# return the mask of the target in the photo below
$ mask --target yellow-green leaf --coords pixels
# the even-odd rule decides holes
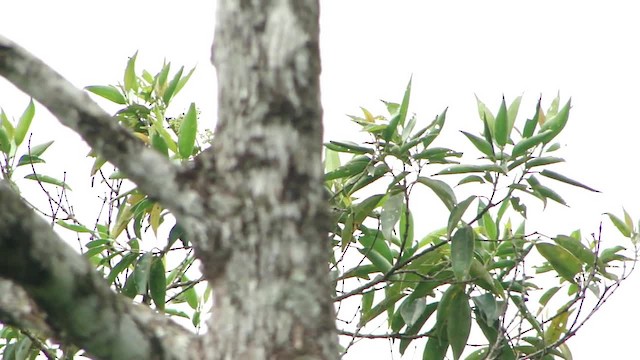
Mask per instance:
[[[582,270],[582,266],[580,260],[578,259],[567,250],[560,246],[548,243],[539,243],[535,245],[538,251],[549,263],[560,276],[571,283],[575,283],[574,277]]]
[[[606,213],[609,217],[611,221],[623,236],[628,237],[632,236],[631,235],[631,228],[622,220],[615,215],[611,213]]]
[[[133,56],[129,58],[125,71],[124,78],[124,88],[127,92],[131,90],[137,91],[138,85],[136,76],[135,71],[135,63],[137,56],[137,51]]]
[[[46,183],[62,187],[68,190],[72,189],[64,182],[55,178],[45,175],[31,173],[33,174],[29,174],[24,177],[26,179],[34,180],[39,182]]]
[[[156,235],[160,224],[162,207],[157,203],[155,203],[152,207],[150,211],[150,224],[152,229]]]
[[[191,104],[181,124],[178,139],[178,143],[179,155],[184,159],[188,159],[193,152],[193,148],[194,148],[197,130],[197,113],[195,103],[191,103]]]
[[[27,107],[20,118],[17,125],[15,129],[14,138],[15,144],[18,146],[23,142],[30,127],[33,118],[35,113],[35,107],[32,98]]]
[[[88,86],[84,89],[104,98],[112,102],[123,105],[126,104],[126,99],[116,87],[112,86],[101,86]]]

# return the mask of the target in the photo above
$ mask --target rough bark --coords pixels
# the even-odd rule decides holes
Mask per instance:
[[[326,237],[328,221],[323,193],[321,160],[322,132],[319,81],[320,77],[318,7],[317,0],[275,0],[249,1],[219,0],[212,60],[218,71],[219,114],[214,145],[188,166],[176,167],[138,141],[85,95],[40,61],[7,39],[0,37],[0,74],[47,107],[64,124],[78,132],[97,152],[114,164],[146,193],[171,211],[184,226],[214,290],[214,306],[207,333],[198,347],[180,330],[142,306],[129,305],[109,290],[84,259],[62,244],[52,230],[20,201],[7,185],[0,184],[0,275],[20,285],[46,316],[46,323],[58,337],[73,342],[100,359],[188,359],[333,359],[339,354],[327,262],[330,250]]]
[[[215,153],[216,189],[227,195],[221,200],[217,194],[210,194],[207,204],[225,224],[225,229],[214,238],[217,248],[227,255],[223,274],[218,273],[220,265],[206,262],[204,268],[209,280],[215,280],[215,305],[210,324],[210,339],[218,350],[215,359],[332,359],[338,354],[334,315],[327,265],[330,248],[326,240],[327,220],[323,196],[321,159],[322,131],[319,81],[320,67],[318,34],[318,5],[316,1],[275,0],[271,1],[218,1],[216,31],[212,59],[218,74],[219,111],[215,142],[210,157]]]

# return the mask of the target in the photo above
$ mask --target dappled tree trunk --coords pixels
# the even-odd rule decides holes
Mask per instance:
[[[326,266],[330,249],[326,237],[328,223],[322,189],[321,147],[322,133],[319,82],[318,4],[313,1],[275,1],[255,2],[221,1],[219,5],[212,59],[217,69],[219,89],[219,119],[213,148],[204,155],[202,161],[216,160],[214,166],[198,165],[203,169],[214,169],[215,192],[207,194],[207,206],[223,224],[223,230],[207,239],[214,242],[209,252],[215,258],[204,263],[206,275],[215,285],[214,309],[210,323],[210,335],[222,358],[291,359],[304,355],[309,358],[328,359],[336,356],[333,308]]]
[[[338,355],[335,321],[327,263],[330,253],[322,181],[321,154],[322,131],[319,86],[318,1],[269,0],[251,1],[219,1],[212,60],[218,72],[219,96],[219,117],[213,146],[188,166],[177,166],[145,146],[66,80],[11,41],[0,37],[0,74],[47,107],[62,123],[78,132],[92,148],[114,164],[148,195],[170,210],[185,228],[213,288],[214,304],[207,335],[196,337],[141,306],[133,306],[108,289],[88,263],[60,240],[46,223],[28,208],[7,184],[0,184],[0,289],[16,289],[9,294],[0,294],[0,322],[31,328],[82,348],[95,359],[332,359]]]

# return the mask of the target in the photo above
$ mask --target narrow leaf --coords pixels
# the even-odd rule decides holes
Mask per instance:
[[[457,360],[461,357],[469,336],[471,327],[471,310],[468,295],[461,291],[458,295],[453,298],[450,306],[447,324],[447,336],[452,349],[454,359]]]
[[[149,286],[150,294],[157,308],[161,310],[165,309],[166,283],[166,278],[165,267],[162,259],[158,257],[154,257],[151,265],[149,279]]]
[[[26,109],[25,109],[16,126],[14,135],[14,139],[16,146],[19,146],[23,141],[29,129],[35,113],[35,107],[32,99],[31,99]]]
[[[37,157],[41,155],[48,149],[50,145],[52,145],[54,141],[50,141],[45,143],[37,145],[34,146],[29,149],[29,155]]]
[[[503,95],[501,104],[498,112],[495,119],[495,126],[494,137],[497,144],[501,147],[505,145],[507,141],[509,136],[508,130],[508,117],[506,103]]]
[[[436,174],[439,175],[461,174],[466,173],[473,173],[490,171],[491,172],[504,173],[504,170],[499,166],[494,164],[482,165],[464,165],[453,165],[444,169]]]
[[[188,159],[193,152],[197,131],[197,113],[195,103],[191,103],[189,108],[181,123],[180,128],[178,139],[178,145],[179,153],[182,159]]]
[[[578,187],[580,187],[589,190],[593,192],[601,192],[597,190],[565,176],[553,171],[545,169],[545,170],[541,171],[540,174],[546,177]]]
[[[126,103],[126,99],[122,94],[116,87],[112,86],[102,86],[98,85],[96,86],[88,86],[84,89],[95,94],[110,101],[118,104],[125,105]]]
[[[459,222],[469,206],[476,197],[474,196],[470,196],[455,206],[451,212],[448,221],[447,234],[450,235],[457,226]]]
[[[138,85],[135,72],[135,63],[137,56],[137,50],[133,56],[128,59],[127,65],[125,69],[124,80],[124,88],[126,92],[131,91],[138,91]]]
[[[513,149],[511,155],[513,159],[521,155],[525,154],[526,151],[542,143],[547,141],[553,134],[551,130],[546,130],[539,133],[533,136],[523,139],[515,145]]]
[[[65,189],[70,190],[72,189],[65,183],[64,182],[54,178],[46,175],[36,174],[29,174],[24,177],[24,178],[54,185],[65,188]]]
[[[622,220],[615,215],[611,213],[606,213],[610,219],[611,221],[623,236],[627,237],[627,238],[631,236],[631,232],[632,232],[631,228]]]
[[[469,133],[464,131],[461,131],[472,143],[477,149],[486,155],[490,157],[496,156],[494,154],[493,145],[490,143],[485,139]]]

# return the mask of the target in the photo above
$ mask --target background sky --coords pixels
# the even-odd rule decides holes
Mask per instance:
[[[560,186],[556,188],[572,207],[549,206],[545,212],[530,218],[528,229],[545,229],[553,234],[581,228],[584,234],[596,232],[604,212],[620,213],[623,205],[636,220],[640,215],[640,191],[637,185],[640,149],[638,103],[640,96],[640,54],[637,49],[640,27],[634,2],[556,1],[346,1],[322,0],[321,7],[322,87],[326,139],[357,139],[359,135],[344,114],[357,114],[360,105],[382,114],[379,99],[399,101],[409,78],[413,74],[412,110],[426,123],[448,106],[445,140],[454,148],[467,142],[457,129],[480,132],[474,93],[495,111],[503,93],[508,101],[523,94],[519,121],[533,114],[534,105],[541,93],[545,109],[559,90],[563,102],[571,97],[573,106],[568,124],[560,139],[564,146],[561,154],[568,162],[554,169],[602,191],[599,195]],[[139,50],[138,68],[158,72],[164,58],[176,65],[197,66],[196,73],[172,106],[179,114],[194,100],[201,109],[203,125],[212,128],[215,120],[215,71],[209,63],[215,5],[213,1],[119,0],[104,2],[74,0],[0,1],[0,33],[33,52],[79,87],[120,82],[128,56]],[[575,359],[627,359],[637,355],[637,326],[640,322],[640,308],[636,305],[640,289],[640,276],[632,276],[596,316],[569,342]],[[92,161],[85,158],[86,149],[77,136],[60,126],[40,105],[36,111],[34,144],[54,138],[55,158],[49,153],[50,172],[66,170],[75,193],[87,187],[86,172]],[[5,81],[0,79],[0,105],[9,115],[20,116],[29,99]],[[388,343],[366,341],[355,347],[349,358],[390,358]],[[617,231],[605,221],[603,241],[616,241]]]

